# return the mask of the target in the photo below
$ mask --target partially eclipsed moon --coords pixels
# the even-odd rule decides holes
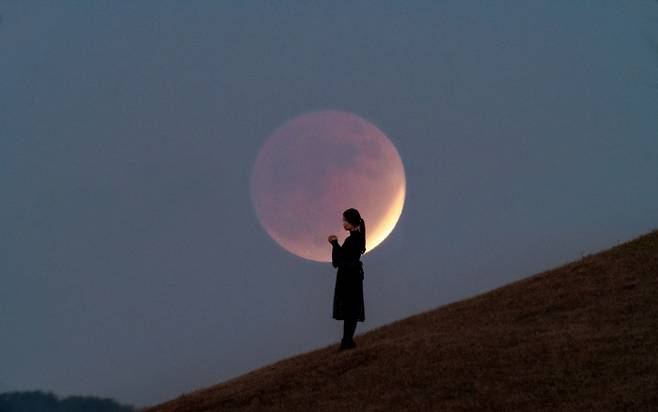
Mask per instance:
[[[366,225],[366,254],[378,246],[393,230],[402,212],[405,197],[406,183],[403,165],[397,149],[381,130],[365,120],[351,113],[336,111],[320,111],[305,114],[286,122],[267,139],[257,156],[251,176],[251,198],[259,220],[272,239],[289,252],[307,259],[322,262],[331,262],[331,246],[327,239],[330,234],[335,234],[341,244],[348,234],[342,227],[342,211],[352,207],[358,209]]]

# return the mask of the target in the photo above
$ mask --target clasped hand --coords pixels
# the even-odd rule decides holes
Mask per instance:
[[[332,241],[337,239],[337,236],[333,235],[329,235],[328,240],[331,244]]]

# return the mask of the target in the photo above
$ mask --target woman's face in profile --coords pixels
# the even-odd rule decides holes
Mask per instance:
[[[356,229],[357,228],[348,222],[343,218],[342,222],[345,230],[351,231]]]

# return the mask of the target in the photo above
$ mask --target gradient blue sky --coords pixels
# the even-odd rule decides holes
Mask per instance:
[[[400,151],[407,178],[407,199],[399,223],[389,238],[364,258],[366,322],[357,325],[357,334],[401,318],[477,294],[631,239],[658,226],[658,1],[491,1],[337,2],[226,1],[160,2],[70,1],[48,2],[0,0],[0,228],[0,391],[41,389],[63,396],[74,394],[105,396],[143,407],[228,379],[276,360],[338,342],[343,325],[330,317],[336,269],[291,255],[271,240],[259,224],[249,199],[249,176],[260,145],[279,126],[291,118],[315,110],[335,109],[354,112],[383,130]]]

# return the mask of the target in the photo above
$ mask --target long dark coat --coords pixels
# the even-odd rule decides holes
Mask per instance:
[[[334,268],[338,268],[334,293],[333,308],[333,318],[338,320],[351,319],[355,319],[358,321],[364,321],[365,317],[363,291],[363,282],[364,276],[363,265],[360,259],[361,254],[359,238],[362,234],[358,230],[350,231],[350,235],[345,240],[341,247],[336,239],[332,241],[332,264]]]

